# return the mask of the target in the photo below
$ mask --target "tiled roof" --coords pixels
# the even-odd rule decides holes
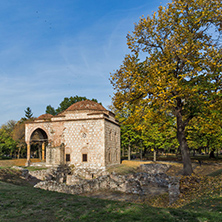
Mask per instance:
[[[103,111],[107,111],[102,105],[93,101],[89,100],[85,100],[83,101],[77,102],[73,104],[68,108],[67,107],[66,111],[84,110],[90,110]]]
[[[37,119],[38,120],[48,120],[52,118],[54,116],[50,114],[42,114],[44,115],[40,115]]]

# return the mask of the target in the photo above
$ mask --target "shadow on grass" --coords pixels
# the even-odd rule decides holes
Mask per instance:
[[[176,221],[222,221],[222,214],[219,212],[222,211],[221,205],[222,198],[208,199],[190,204],[185,207],[177,209],[163,208],[156,208],[143,204],[134,204],[123,202],[96,199],[60,193],[46,191],[29,187],[18,186],[11,184],[0,182],[0,208],[1,212],[0,217],[0,221],[128,221]]]

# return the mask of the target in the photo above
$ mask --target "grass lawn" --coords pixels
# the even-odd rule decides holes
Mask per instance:
[[[142,204],[99,199],[47,191],[33,188],[31,184],[21,178],[21,173],[6,166],[13,164],[9,162],[4,166],[5,162],[0,161],[0,222],[41,221],[53,222],[56,221],[105,221],[145,221],[152,221],[156,222],[161,221],[178,221],[217,222],[222,221],[222,165],[205,163],[201,166],[195,163],[194,166],[196,175],[200,175],[199,179],[194,175],[193,177],[183,178],[181,198],[170,208],[160,203],[166,202],[166,197],[158,197]],[[114,170],[118,173],[122,174],[136,172],[137,167],[142,162],[134,161],[125,161],[124,163],[115,168],[110,168],[111,171]],[[179,172],[182,166],[180,163],[172,163],[172,168],[170,174],[174,175]]]
[[[218,196],[213,198],[201,199],[184,207],[175,209],[171,208],[156,208],[143,204],[134,204],[123,202],[110,201],[84,197],[47,191],[25,186],[20,186],[4,182],[0,182],[0,221],[4,222],[5,221],[39,221],[52,221],[115,221],[156,221],[207,221],[212,221],[216,222],[222,221],[222,198]]]

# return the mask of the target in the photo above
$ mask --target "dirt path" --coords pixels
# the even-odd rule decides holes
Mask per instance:
[[[10,160],[0,160],[0,167],[5,167],[20,166],[25,166],[27,159],[12,159]],[[41,162],[41,160],[37,159],[31,159],[31,162]]]

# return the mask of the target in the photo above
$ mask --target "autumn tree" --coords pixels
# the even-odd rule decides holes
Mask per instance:
[[[50,105],[49,104],[46,108],[46,113],[53,115],[56,115],[61,112],[65,110],[70,106],[75,103],[80,101],[89,100],[86,97],[78,96],[77,95],[73,97],[72,96],[68,98],[69,97],[65,97],[61,103],[59,105],[57,109],[56,109]],[[97,102],[98,102],[95,98],[91,99],[92,101]]]
[[[184,168],[184,175],[189,175],[193,172],[190,158],[186,135],[186,129],[192,119],[199,116],[207,116],[211,110],[217,110],[221,112],[222,93],[221,90],[222,85],[221,81],[222,61],[222,43],[221,39],[222,29],[222,4],[221,0],[173,0],[165,7],[160,6],[157,12],[146,18],[142,17],[131,34],[127,34],[127,43],[131,53],[125,57],[123,64],[115,73],[111,75],[111,81],[115,89],[114,104],[117,109],[130,105],[135,107],[136,112],[141,112],[145,116],[144,108],[155,108],[160,115],[166,113],[174,115],[176,119],[177,137],[180,146]]]
[[[18,158],[20,158],[21,154],[25,152],[26,148],[25,135],[25,124],[26,120],[20,119],[22,120],[18,121],[14,127],[13,131],[12,132],[12,137],[15,142],[16,140],[17,146]]]

